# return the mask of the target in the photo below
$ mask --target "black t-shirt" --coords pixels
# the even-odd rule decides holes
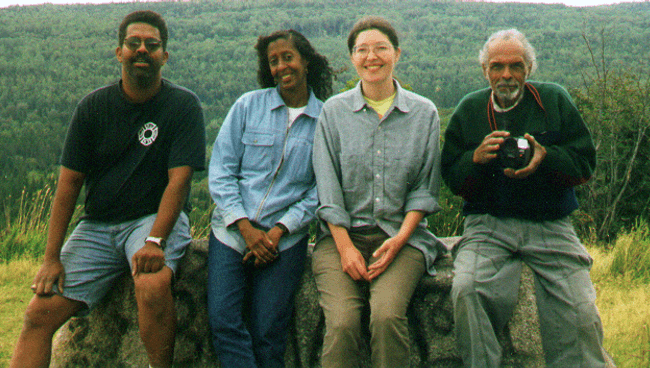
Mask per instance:
[[[69,127],[60,163],[67,168],[87,174],[85,181],[86,188],[85,218],[109,222],[119,222],[131,220],[157,212],[164,191],[168,182],[168,169],[183,166],[191,166],[195,171],[205,170],[205,136],[202,111],[198,97],[193,92],[163,80],[161,91],[150,100],[142,104],[135,104],[127,100],[121,88],[120,82],[98,89],[88,95],[78,104]],[[184,209],[188,210],[187,200]]]

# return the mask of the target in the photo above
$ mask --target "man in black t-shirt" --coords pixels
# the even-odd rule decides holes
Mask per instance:
[[[140,333],[152,367],[170,367],[173,359],[176,317],[171,290],[173,275],[190,239],[187,206],[192,174],[196,170],[203,170],[205,162],[205,141],[202,111],[197,96],[190,91],[162,79],[161,69],[168,59],[166,24],[159,14],[149,11],[137,11],[126,16],[120,26],[116,56],[122,66],[121,81],[92,92],[79,103],[72,119],[65,142],[57,188],[52,208],[44,261],[31,286],[35,294],[26,311],[24,324],[11,361],[11,367],[41,367],[49,365],[53,333],[72,316],[87,314],[103,297],[121,275],[129,271],[134,279]],[[85,215],[65,243],[64,239],[79,195],[85,183]]]

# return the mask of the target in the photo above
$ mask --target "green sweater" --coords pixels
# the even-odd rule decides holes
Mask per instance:
[[[483,166],[472,162],[473,152],[491,131],[488,119],[488,103],[491,93],[489,88],[473,92],[463,98],[452,115],[444,136],[445,140],[442,152],[442,177],[453,193],[465,198],[464,214],[490,214],[494,216],[519,218],[537,221],[552,220],[564,217],[579,207],[572,187],[588,181],[596,165],[596,153],[590,133],[566,90],[557,84],[534,82],[528,82],[538,90],[544,110],[536,101],[532,94],[527,89],[523,98],[515,108],[503,113],[495,112],[495,119],[499,130],[508,130],[514,138],[529,133],[547,150],[547,155],[535,173],[524,179],[510,179],[503,174],[503,169],[495,159]]]

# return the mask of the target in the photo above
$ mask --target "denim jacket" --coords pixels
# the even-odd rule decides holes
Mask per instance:
[[[209,189],[216,206],[211,220],[212,230],[218,240],[243,254],[246,244],[235,223],[238,219],[247,218],[253,223],[267,229],[281,222],[290,232],[281,238],[278,251],[289,249],[308,234],[308,224],[313,220],[318,201],[312,161],[312,150],[315,127],[323,103],[311,92],[306,109],[289,128],[287,108],[276,87],[249,92],[241,96],[231,108],[220,130],[214,145],[209,168]]]

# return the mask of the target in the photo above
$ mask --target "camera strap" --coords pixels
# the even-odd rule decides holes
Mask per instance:
[[[490,127],[492,131],[498,130],[497,124],[494,113],[494,105],[492,96],[490,96],[488,100],[487,109],[488,120]],[[527,89],[533,96],[540,108],[546,113],[545,109],[543,105],[539,94],[536,88],[530,83],[527,82],[524,84]]]

